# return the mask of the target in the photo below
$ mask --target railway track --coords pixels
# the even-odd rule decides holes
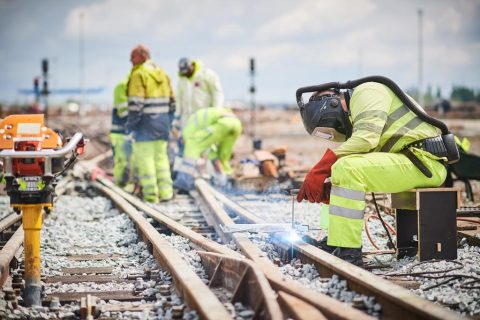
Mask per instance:
[[[180,300],[175,305],[175,317],[192,317],[198,316],[207,319],[225,319],[231,317],[274,319],[286,318],[303,319],[368,319],[374,316],[389,319],[450,319],[461,318],[457,314],[418,297],[401,287],[361,269],[344,262],[302,241],[290,243],[269,237],[267,241],[280,254],[275,258],[269,257],[261,248],[257,238],[248,234],[224,232],[222,227],[240,222],[260,224],[264,222],[239,205],[201,180],[196,181],[197,191],[194,197],[180,196],[172,203],[160,206],[151,206],[115,187],[108,179],[99,176],[93,186],[110,199],[120,211],[127,214],[139,233],[139,237],[153,256],[161,269],[171,277],[170,293],[175,292]],[[106,302],[117,299],[107,293],[85,291],[69,301],[59,299],[60,304],[70,302],[78,304],[77,314],[81,317],[115,315],[131,312],[151,312],[160,304],[138,294],[132,299],[124,298],[128,303],[112,305]],[[308,287],[295,276],[289,277],[284,268],[289,264],[298,269],[314,267],[318,279],[329,284],[333,282],[345,287],[342,292],[356,292],[365,295],[347,305],[323,293]],[[111,270],[91,270],[90,277],[68,274],[56,279],[62,283],[88,279],[96,283],[119,279],[117,275],[102,272]],[[151,270],[142,274],[123,275],[122,279],[130,280],[130,287],[151,281]],[[76,261],[102,261],[108,253],[89,253],[81,257],[75,256]],[[78,175],[91,171],[102,156],[92,161],[83,163]],[[167,290],[159,285],[156,289],[162,302],[161,292]],[[57,306],[52,295],[44,301]],[[173,243],[180,243],[184,250],[180,250]],[[46,280],[48,284],[54,283],[55,278]],[[172,316],[173,310],[162,310]],[[369,309],[366,303],[374,303]],[[361,311],[350,305],[356,305]],[[18,256],[18,248],[14,251]]]
[[[337,259],[310,245],[304,243],[295,245],[295,254],[303,260],[313,264],[327,277],[334,274],[347,279],[348,286],[357,291],[376,297],[382,307],[383,316],[387,318],[395,318],[407,315],[411,318],[456,318],[456,314],[415,296],[407,290],[375,276],[368,272],[358,268],[354,268],[349,264]],[[212,190],[205,191],[208,186],[205,182],[197,181],[197,186],[199,193],[203,198],[203,207],[207,206],[213,214],[206,215],[211,224],[224,242],[228,243],[233,239],[244,254],[260,266],[273,288],[278,292],[285,292],[307,303],[320,311],[329,318],[359,318],[368,316],[352,308],[347,308],[341,303],[324,295],[304,287],[293,281],[286,281],[284,276],[276,270],[275,264],[266,257],[257,246],[240,235],[227,235],[221,232],[220,225],[228,225],[233,223],[221,206],[212,194]],[[107,185],[149,216],[178,234],[188,238],[202,249],[234,255],[232,251],[200,239],[188,229],[172,223],[161,213],[115,187],[109,181],[101,180],[103,184]],[[277,247],[285,253],[291,252],[290,248],[281,243],[277,243]],[[249,214],[236,207],[242,214],[242,219]],[[250,222],[261,223],[261,221],[250,218]]]

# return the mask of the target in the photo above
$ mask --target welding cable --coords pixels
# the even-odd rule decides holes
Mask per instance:
[[[365,232],[369,241],[375,248],[375,249],[380,250],[380,247],[375,243],[370,234],[370,232],[368,228],[368,223],[370,216],[369,214],[364,220],[364,226]]]
[[[470,219],[468,218],[459,217],[455,219],[458,221],[461,221],[475,223],[480,224],[480,220],[479,220]]]
[[[71,167],[76,160],[77,158],[77,154],[74,152],[72,156],[68,159],[67,163],[65,164],[63,169],[54,176],[56,178],[61,175]]]
[[[396,231],[394,227],[387,222],[385,221],[384,220],[385,224],[391,233],[391,234],[395,234],[396,236]],[[377,215],[372,215],[371,213],[368,217],[368,219],[373,218],[379,220],[380,220]]]
[[[381,216],[377,203],[375,197],[375,195],[372,191],[372,196],[373,200],[376,210],[378,216],[387,234],[391,247],[392,248],[396,251],[397,249],[386,226],[384,221],[382,217]]]
[[[465,289],[475,289],[480,288],[480,286],[470,286],[470,284],[480,282],[480,278],[474,276],[461,274],[447,274],[449,275],[437,276],[421,276],[421,278],[432,279],[439,279],[450,278],[425,288],[422,288],[423,291],[426,291],[435,288],[452,281],[454,280],[469,279],[474,279],[466,282],[458,287]]]
[[[480,284],[480,279],[473,279],[475,280],[468,281],[459,286],[460,288],[465,289],[480,289]],[[478,283],[479,285],[473,286],[470,285],[475,283]]]
[[[379,254],[383,254],[385,250],[382,251],[379,246],[375,243],[368,227],[368,223],[370,220],[370,218],[380,219],[378,217],[371,214],[367,214],[365,217],[364,222],[364,226],[365,232],[370,243],[377,249],[378,253]],[[392,226],[386,222],[385,223],[386,225],[389,230],[394,234],[396,234],[396,232]],[[370,254],[376,254],[373,250]],[[392,250],[386,250],[389,252]]]
[[[440,260],[434,259],[432,260],[419,262],[414,264],[408,268],[407,272],[403,273],[396,273],[396,272],[384,274],[384,276],[417,276],[444,273],[462,269],[464,266],[461,262],[453,260]],[[412,272],[413,269],[421,265],[439,262],[439,261],[443,261],[452,263],[458,265],[456,266],[445,270],[429,271]]]

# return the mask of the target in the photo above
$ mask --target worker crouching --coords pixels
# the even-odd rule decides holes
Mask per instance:
[[[213,161],[217,175],[225,179],[227,175],[231,175],[233,171],[230,165],[229,161],[232,155],[234,145],[241,133],[242,127],[240,120],[229,109],[211,108],[205,108],[197,111],[189,117],[183,133],[185,145],[184,155],[174,183],[174,187],[181,190],[188,191],[194,189],[194,180],[198,173],[197,167],[198,161],[204,153],[209,153],[208,158]]]
[[[396,193],[419,187],[437,187],[444,182],[446,175],[445,163],[448,158],[425,148],[425,141],[442,141],[438,128],[423,119],[429,117],[419,112],[419,106],[409,97],[411,101],[407,103],[402,100],[386,85],[374,82],[365,82],[348,91],[326,90],[313,94],[306,105],[300,99],[299,105],[305,128],[312,135],[334,141],[345,141],[334,151],[327,149],[323,157],[308,173],[297,197],[298,201],[322,202],[329,205],[328,212],[328,240],[321,242],[321,248],[341,258],[357,265],[362,265],[362,230],[365,206],[365,192]]]

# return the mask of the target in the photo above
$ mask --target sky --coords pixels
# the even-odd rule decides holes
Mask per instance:
[[[165,69],[175,85],[177,80],[177,61],[184,56],[201,60],[219,74],[228,101],[250,101],[249,59],[254,56],[257,66],[255,82],[257,89],[256,100],[260,103],[277,103],[294,104],[295,90],[299,87],[333,81],[345,81],[369,75],[377,74],[389,77],[405,89],[415,88],[419,82],[419,57],[418,50],[419,28],[418,9],[423,10],[423,91],[430,85],[435,89],[440,87],[444,96],[449,95],[452,85],[462,85],[480,89],[480,0],[474,0],[253,0],[84,0],[0,0],[0,102],[30,102],[33,97],[19,94],[18,89],[31,89],[34,77],[41,74],[41,58],[47,58],[50,63],[50,89],[79,88],[81,82],[80,61],[80,30],[83,29],[85,88],[105,87],[103,93],[86,96],[89,103],[108,105],[112,103],[114,86],[132,69],[129,60],[130,50],[139,43],[147,45],[151,50],[153,60]],[[58,96],[51,99],[65,100],[68,96]]]

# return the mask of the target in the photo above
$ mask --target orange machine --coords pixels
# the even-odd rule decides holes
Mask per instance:
[[[24,233],[25,281],[24,302],[26,306],[41,305],[40,258],[40,235],[42,224],[42,210],[50,211],[53,205],[55,181],[61,173],[73,163],[78,155],[83,153],[84,145],[84,139],[82,133],[77,133],[68,141],[67,145],[63,146],[63,141],[55,131],[45,126],[43,114],[33,114],[29,115],[11,115],[0,121],[0,158],[3,162],[3,174],[6,184],[6,191],[10,198],[10,204],[17,213],[22,213],[22,218]]]

